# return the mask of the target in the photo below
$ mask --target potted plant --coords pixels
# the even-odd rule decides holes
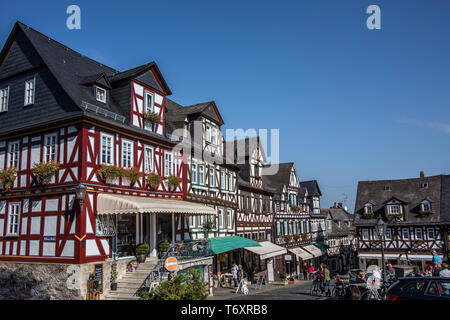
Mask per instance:
[[[308,234],[307,233],[303,233],[302,235],[302,239],[305,240],[309,239],[308,238]]]
[[[105,182],[110,182],[117,178],[122,176],[123,174],[122,169],[113,165],[102,165],[97,171]]]
[[[117,265],[114,261],[111,266],[111,289],[112,291],[116,291],[117,289],[117,280],[118,274],[117,269]]]
[[[181,179],[173,175],[169,175],[167,178],[167,182],[168,184],[169,190],[173,191],[174,190],[179,186]]]
[[[419,211],[419,216],[422,218],[426,217],[432,214],[433,212],[430,210],[423,210]]]
[[[284,238],[285,242],[290,242],[292,239],[293,238],[292,235],[285,235]]]
[[[300,211],[300,207],[296,205],[291,205],[291,210],[294,212],[299,212]]]
[[[50,180],[54,175],[58,169],[59,168],[59,164],[53,161],[42,163],[37,163],[33,164],[33,174],[37,179],[40,184],[45,184],[49,182]]]
[[[153,124],[155,123],[159,123],[161,121],[161,117],[156,113],[152,111],[146,111],[143,116],[144,120],[145,120]]]
[[[364,212],[362,216],[363,216],[364,219],[372,219],[374,217],[374,213],[372,212]]]
[[[287,273],[283,272],[280,272],[280,281],[284,283],[285,284],[289,283],[287,281]]]
[[[148,174],[146,179],[147,181],[147,185],[149,185],[152,189],[156,190],[160,184],[161,182],[161,178],[158,174],[151,172],[153,173]]]
[[[17,171],[14,167],[13,167],[2,170],[0,170],[0,181],[3,191],[6,191],[10,190],[10,189],[13,184],[16,177]]]
[[[294,236],[294,240],[297,241],[301,238],[300,234],[295,234]]]
[[[170,247],[170,242],[166,240],[167,241],[163,241],[159,243],[157,248],[158,250],[158,252],[160,256],[161,257],[163,253],[165,253]]]
[[[142,243],[136,247],[136,258],[139,264],[140,263],[144,263],[148,254],[150,251],[149,245],[146,243]]]
[[[132,168],[123,169],[123,176],[129,180],[130,184],[132,187],[141,176],[141,174],[137,168],[132,167]]]

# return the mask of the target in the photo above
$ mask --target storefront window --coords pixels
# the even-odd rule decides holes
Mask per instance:
[[[119,257],[130,256],[134,256],[136,234],[135,216],[131,216],[117,215],[117,254]]]

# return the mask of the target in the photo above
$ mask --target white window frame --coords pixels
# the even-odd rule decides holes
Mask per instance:
[[[24,105],[24,106],[33,105],[35,101],[35,90],[36,92],[35,83],[35,77],[32,79],[26,80],[25,83]],[[31,89],[30,90],[29,85],[31,85]]]
[[[15,202],[13,203],[9,203],[8,208],[8,214],[7,225],[6,236],[18,236],[19,234],[20,220],[21,212],[20,207],[21,209],[21,203],[19,202]],[[13,209],[14,208],[18,211],[15,213],[13,213],[12,207]],[[13,227],[17,230],[15,232],[11,232]]]
[[[44,136],[44,152],[43,161],[46,162],[54,161],[54,163],[57,159],[57,145],[58,147],[57,133],[53,133]],[[54,144],[52,140],[54,138]]]
[[[218,133],[217,127],[213,126],[211,128],[211,143],[214,145],[218,145],[218,138],[217,131]]]
[[[414,233],[415,239],[418,240],[424,240],[423,236],[423,232],[422,228],[415,228]],[[420,233],[420,237],[418,237],[418,232]]]
[[[223,169],[221,172],[221,190],[226,190],[226,173]]]
[[[428,240],[434,240],[436,236],[435,233],[435,229],[433,228],[427,228],[427,236]],[[430,233],[432,233],[432,235],[430,238]]]
[[[20,144],[18,140],[17,141],[13,141],[9,143],[8,144],[8,168],[15,167],[17,170],[19,166],[20,148]],[[14,146],[16,146],[16,149],[15,147],[13,151],[12,148]]]
[[[199,175],[198,184],[201,185],[205,185],[205,165],[203,164],[199,164],[198,167]]]
[[[114,148],[115,150],[114,136],[107,134],[103,133],[101,134],[100,149],[101,153],[100,154],[100,164],[113,165],[114,161]],[[109,153],[110,161],[108,162],[108,148],[107,144],[106,147],[104,144],[104,138],[109,139],[111,143]],[[105,161],[103,161],[103,155],[105,155]],[[104,146],[106,150],[104,150]]]
[[[431,209],[431,204],[428,200],[424,200],[421,204],[421,207],[422,211],[430,211]],[[429,208],[424,207],[426,206]]]
[[[212,126],[210,124],[206,124],[205,129],[205,133],[206,137],[205,138],[207,143],[211,143],[212,141]]]
[[[0,90],[0,112],[4,112],[8,111],[9,93],[9,86],[6,87],[1,89]]]
[[[385,240],[392,240],[392,231],[389,227],[388,229],[387,227],[385,235]]]
[[[154,106],[155,101],[155,97],[154,93],[151,92],[146,90],[144,93],[144,106],[145,112],[155,112],[155,104]],[[155,124],[148,122],[150,121],[144,121],[144,129],[151,130],[153,130],[153,125]],[[148,96],[152,97],[151,98],[151,104],[149,107],[148,102]]]
[[[363,240],[369,240],[370,238],[369,230],[365,228],[363,228],[361,232],[362,241]]]
[[[192,162],[191,167],[191,183],[193,184],[197,184],[198,180],[197,175],[197,170],[198,166],[196,162]]]
[[[202,228],[203,226],[204,221],[204,217],[203,215],[199,215],[197,221],[198,219],[197,223],[198,221],[198,228]]]
[[[219,213],[219,228],[222,229],[224,228],[224,221],[225,223],[224,216],[224,209],[222,208],[220,208],[218,209]]]
[[[122,139],[122,146],[121,163],[123,168],[132,168],[134,163],[133,154],[134,148],[134,143],[131,141]],[[125,148],[125,146],[129,146],[129,148]]]
[[[388,205],[388,214],[403,214],[403,206],[400,204],[392,204]]]
[[[95,86],[95,92],[96,100],[102,103],[105,103],[106,105],[107,97],[107,90],[98,86]],[[99,94],[99,93],[103,93],[103,100],[101,97]]]
[[[234,178],[233,180],[233,175],[232,173],[228,173],[228,189],[229,191],[233,191],[233,182]]]
[[[145,146],[144,149],[144,169],[145,173],[149,173],[153,171],[154,169],[154,148],[149,146]],[[151,155],[150,160],[147,151],[150,150]]]
[[[188,219],[189,221],[188,220],[189,226],[190,228],[194,228],[196,227],[195,223],[196,221],[195,216],[190,215]]]
[[[216,187],[215,186],[215,168],[211,167],[209,169],[209,186],[212,188]]]
[[[174,174],[174,168],[173,153],[171,152],[166,151],[164,155],[164,176],[167,177]]]
[[[365,213],[373,213],[373,205],[369,203],[365,205],[364,210],[365,208]]]
[[[233,227],[232,211],[229,208],[227,211],[227,227],[228,229],[232,229]]]
[[[402,228],[402,239],[405,240],[410,240],[410,232],[409,228]],[[407,237],[404,236],[407,234]]]

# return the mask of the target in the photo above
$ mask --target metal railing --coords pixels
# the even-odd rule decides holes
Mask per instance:
[[[105,109],[95,105],[89,103],[85,101],[82,101],[81,107],[85,109],[85,110],[89,110],[96,113],[96,114],[100,114],[106,117],[113,118],[111,119],[117,120],[123,123],[125,122],[125,117],[117,114]]]
[[[170,274],[165,268],[165,262],[167,258],[171,257],[175,257],[178,261],[182,261],[205,257],[211,256],[213,255],[210,249],[209,243],[204,240],[199,240],[197,241],[193,241],[171,244],[168,250],[163,253],[157,264],[145,279],[141,285],[134,294],[135,296],[139,296],[140,292],[144,290],[149,291],[152,282],[155,282],[154,272],[157,271],[158,273],[157,280],[155,281],[162,282],[164,275]]]

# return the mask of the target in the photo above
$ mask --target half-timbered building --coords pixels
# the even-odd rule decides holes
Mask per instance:
[[[0,261],[78,264],[101,262],[114,256],[134,256],[134,245],[144,242],[150,243],[151,255],[155,256],[158,243],[163,240],[175,241],[174,220],[182,215],[215,215],[215,211],[207,206],[182,200],[186,194],[187,175],[182,152],[174,150],[176,142],[166,136],[165,110],[167,97],[171,92],[156,63],[152,62],[133,69],[121,72],[86,57],[17,21],[0,54],[0,168],[2,172],[0,200]],[[42,180],[43,168],[49,168],[48,164],[55,164],[47,178]],[[157,175],[159,183],[148,184],[149,174]]]
[[[229,236],[235,234],[235,217],[237,206],[237,173],[239,169],[233,162],[227,163],[224,158],[224,143],[221,128],[224,122],[214,101],[184,107],[168,99],[167,104],[167,117],[170,134],[188,144],[188,150],[186,156],[186,176],[187,180],[186,189],[186,200],[205,204],[215,209],[216,216],[203,216],[203,215],[184,217],[177,222],[177,240],[185,240]],[[207,219],[210,223],[208,227]]]
[[[274,197],[274,209],[275,213],[274,222],[274,243],[287,248],[291,258],[288,260],[281,259],[277,262],[283,265],[280,268],[291,274],[299,274],[304,263],[320,257],[322,255],[321,250],[314,246],[311,241],[310,214],[310,208],[307,200],[308,196],[308,192],[306,188],[301,187],[298,175],[294,163],[282,163],[278,165],[278,173],[274,175],[265,175],[263,170],[263,181],[265,186],[270,186],[276,189]]]
[[[450,175],[425,176],[422,171],[419,178],[397,180],[359,181],[355,206],[355,223],[358,239],[358,254],[360,267],[364,268],[369,265],[374,264],[381,265],[381,242],[374,228],[378,218],[381,217],[387,224],[387,228],[384,243],[385,259],[393,264],[402,264],[407,260],[423,269],[425,263],[431,263],[432,258],[431,251],[435,250],[441,255],[448,255],[448,232],[450,217]]]

